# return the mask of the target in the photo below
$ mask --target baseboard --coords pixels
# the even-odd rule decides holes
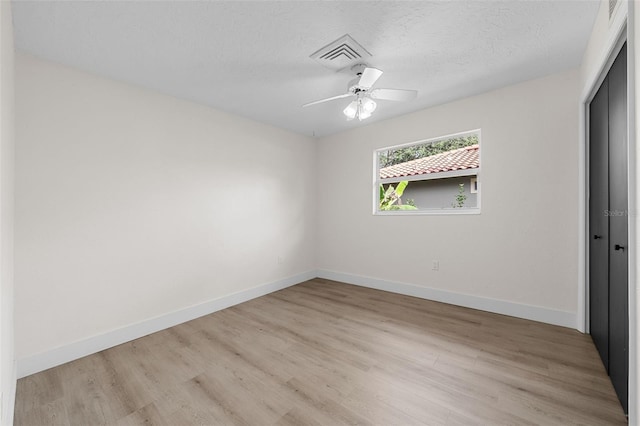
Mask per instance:
[[[312,270],[276,281],[264,284],[245,290],[176,311],[117,329],[60,347],[35,355],[20,359],[17,363],[17,377],[21,378],[74,360],[147,335],[250,300],[300,283],[314,278],[318,275],[315,270]]]
[[[317,270],[318,277],[360,286],[446,303],[520,318],[571,328],[576,328],[577,320],[575,313],[550,309],[541,307],[459,293],[404,283],[388,281],[374,278],[338,272],[326,270]]]

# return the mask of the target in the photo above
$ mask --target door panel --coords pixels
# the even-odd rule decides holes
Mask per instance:
[[[609,251],[609,373],[613,384],[626,412],[627,408],[628,373],[628,202],[627,187],[628,183],[627,170],[627,74],[626,47],[623,48],[608,74],[609,86],[609,226],[610,232]]]
[[[590,118],[589,141],[590,145],[589,208],[589,251],[590,255],[589,270],[589,291],[590,333],[599,352],[606,369],[609,370],[609,291],[608,287],[609,273],[609,256],[608,252],[609,236],[609,219],[606,213],[609,208],[608,177],[609,172],[608,147],[609,118],[608,103],[608,81],[606,78],[590,105]]]

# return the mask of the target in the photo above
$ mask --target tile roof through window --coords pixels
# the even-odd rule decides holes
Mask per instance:
[[[409,161],[386,167],[380,169],[380,179],[438,173],[479,168],[479,144],[473,145]]]

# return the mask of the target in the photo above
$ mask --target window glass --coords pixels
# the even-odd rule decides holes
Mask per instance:
[[[480,129],[474,131],[445,136],[404,145],[383,148],[375,151],[375,192],[374,197],[375,213],[393,214],[391,213],[413,214],[421,212],[475,213],[479,212],[480,202]]]

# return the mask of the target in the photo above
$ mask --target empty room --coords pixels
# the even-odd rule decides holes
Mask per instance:
[[[640,7],[626,0],[296,1],[0,1],[0,425],[14,425],[638,425],[638,252],[637,125],[639,87],[635,43],[640,42]]]

